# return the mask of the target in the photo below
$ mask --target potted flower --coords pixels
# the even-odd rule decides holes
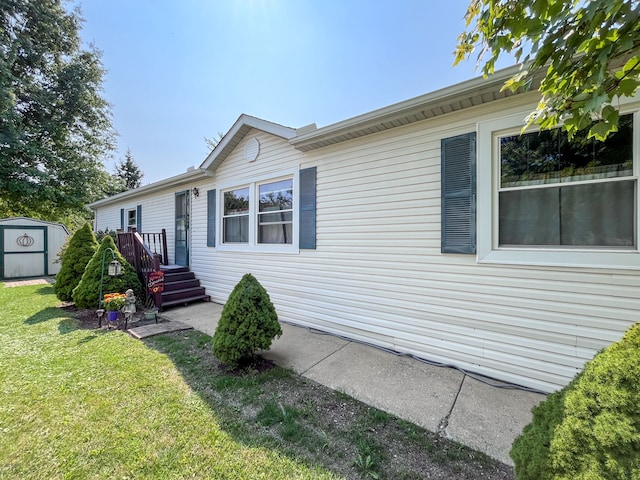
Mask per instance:
[[[103,303],[105,308],[107,312],[107,319],[110,321],[116,321],[118,316],[118,312],[125,304],[125,294],[117,293],[111,293],[106,295],[105,293]]]

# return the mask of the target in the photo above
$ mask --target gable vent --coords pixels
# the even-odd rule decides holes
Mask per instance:
[[[260,144],[258,140],[254,137],[248,141],[245,147],[245,158],[248,162],[252,162],[256,160],[258,156],[260,149]]]

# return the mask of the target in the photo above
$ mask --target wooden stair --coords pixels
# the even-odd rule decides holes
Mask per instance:
[[[184,305],[199,301],[210,301],[210,296],[205,293],[205,288],[200,285],[200,281],[196,278],[194,273],[187,267],[176,265],[161,265],[160,270],[164,272],[164,290],[161,295],[161,305],[157,306],[161,310],[168,307],[179,305]]]

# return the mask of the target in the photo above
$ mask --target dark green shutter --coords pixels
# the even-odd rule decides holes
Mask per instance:
[[[442,191],[441,222],[442,253],[476,254],[476,132],[470,133],[441,140],[441,187]]]
[[[300,186],[299,203],[299,249],[316,249],[316,167],[312,167],[300,170],[299,179]]]
[[[207,191],[207,247],[215,247],[216,227],[216,189],[212,189]]]
[[[136,210],[136,223],[137,221],[136,227],[138,232],[142,232],[142,207],[141,205],[137,205]]]
[[[120,212],[120,223],[121,221],[120,228],[121,230],[125,230],[125,213],[124,209],[121,209]]]

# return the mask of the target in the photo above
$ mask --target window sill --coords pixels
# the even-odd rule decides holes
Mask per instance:
[[[236,244],[221,244],[216,247],[217,250],[222,251],[240,252],[249,253],[288,254],[299,254],[299,248],[294,245],[279,245],[275,244],[271,245],[266,244],[262,245]]]
[[[640,251],[636,250],[591,250],[545,249],[505,248],[482,252],[478,252],[477,262],[481,264],[504,264],[534,266],[567,267],[572,267],[606,269],[640,269]]]

